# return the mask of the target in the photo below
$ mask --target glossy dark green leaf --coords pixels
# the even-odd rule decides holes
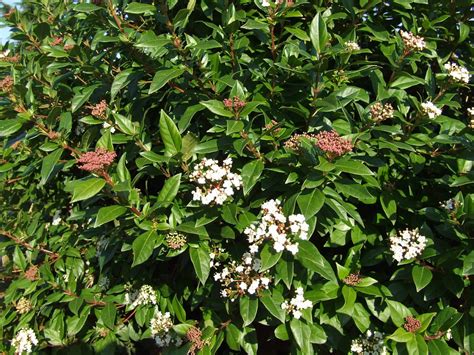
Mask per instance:
[[[40,185],[44,185],[47,182],[51,175],[64,150],[63,148],[59,148],[54,151],[46,156],[42,161]]]
[[[109,206],[100,208],[97,215],[94,226],[96,228],[104,224],[112,221],[116,219],[125,213],[128,209],[127,207],[118,205],[113,205],[115,206]]]
[[[189,251],[190,257],[195,270],[196,274],[203,285],[205,284],[210,272],[210,260],[209,249],[206,244],[202,244],[197,248],[190,248]]]
[[[156,245],[156,242],[158,238],[157,233],[152,230],[144,233],[139,236],[134,240],[132,245],[133,253],[133,260],[132,267],[143,263],[148,260],[151,256]]]

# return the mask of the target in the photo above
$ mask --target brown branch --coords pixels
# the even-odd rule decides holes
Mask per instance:
[[[108,3],[109,12],[110,12],[114,19],[114,20],[118,27],[120,31],[121,32],[123,33],[124,31],[121,25],[121,22],[113,6],[113,4],[111,0],[109,0]]]
[[[106,304],[106,302],[100,301],[89,301],[84,299],[85,302],[94,306],[105,306]],[[69,296],[76,298],[80,298],[79,296],[71,291],[65,289],[63,293]]]
[[[0,235],[2,235],[10,239],[16,243],[16,244],[21,245],[28,249],[29,250],[37,250],[51,256],[53,259],[57,259],[60,255],[59,254],[44,248],[40,247],[35,247],[28,243],[28,242],[21,240],[21,238],[15,236],[11,233],[8,231],[1,229],[0,230]]]
[[[446,330],[445,332],[441,331],[437,331],[434,335],[425,335],[424,338],[425,340],[429,341],[438,339],[442,337],[446,334]]]
[[[123,323],[125,323],[129,321],[134,315],[136,313],[136,309],[134,309],[123,321]]]

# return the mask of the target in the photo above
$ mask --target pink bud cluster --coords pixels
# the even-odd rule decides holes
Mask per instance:
[[[332,131],[323,131],[317,134],[315,137],[317,140],[317,145],[320,149],[328,154],[328,158],[331,159],[341,156],[353,150],[353,146],[350,141],[343,138],[335,131]]]
[[[102,172],[110,166],[113,162],[117,155],[114,151],[109,151],[103,148],[97,148],[95,151],[82,154],[80,158],[76,160],[80,164],[79,169],[91,172]]]
[[[225,107],[230,110],[236,112],[240,111],[244,106],[245,108],[246,103],[245,101],[236,96],[235,96],[231,99],[224,99],[223,102]]]
[[[14,80],[13,80],[12,76],[7,76],[2,80],[0,82],[0,91],[4,92],[8,92],[7,93],[11,91],[14,84]]]
[[[91,114],[96,117],[99,118],[105,118],[105,116],[106,110],[108,106],[106,101],[104,100],[101,101],[101,102],[92,107]]]
[[[63,42],[63,38],[59,36],[56,36],[55,38],[54,36],[51,42],[51,46],[55,46],[59,45]]]

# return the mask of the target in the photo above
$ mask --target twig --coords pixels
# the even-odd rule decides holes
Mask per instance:
[[[28,243],[28,242],[21,240],[21,238],[15,236],[11,233],[5,230],[1,229],[0,230],[0,235],[2,235],[10,239],[15,242],[15,243],[23,246],[30,250],[37,250],[51,256],[51,257],[55,259],[59,258],[59,254],[44,248],[40,247],[35,247]]]

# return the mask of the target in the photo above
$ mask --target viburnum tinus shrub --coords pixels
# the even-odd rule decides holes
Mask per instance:
[[[0,53],[0,190],[1,307],[0,328],[1,352],[224,354],[309,354],[318,353],[471,354],[474,350],[474,317],[472,279],[474,273],[473,116],[471,73],[473,67],[472,6],[470,1],[345,0],[335,1],[195,1],[163,0],[152,2],[105,1],[77,2],[46,0],[39,2],[25,1],[14,10],[5,5],[3,22],[12,29],[11,40]]]

